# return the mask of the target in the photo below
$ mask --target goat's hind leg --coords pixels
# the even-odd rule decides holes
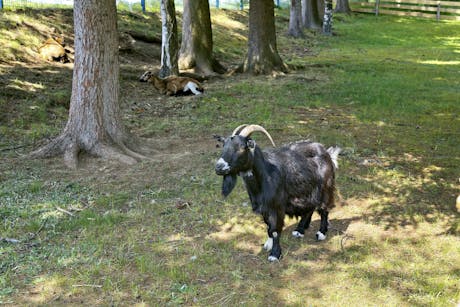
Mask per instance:
[[[198,90],[198,86],[194,83],[192,82],[188,82],[185,86],[183,91],[185,92],[189,90],[195,95],[199,95],[203,93]]]
[[[313,212],[314,212],[314,209],[313,209],[309,211],[303,216],[302,216],[300,221],[296,228],[292,233],[293,236],[299,238],[304,237],[305,230],[309,228]]]
[[[319,230],[316,234],[316,238],[318,241],[322,241],[326,239],[326,234],[328,230],[328,223],[329,225],[328,219],[328,215],[329,213],[327,209],[319,209],[318,212],[319,213],[321,217],[320,228]]]

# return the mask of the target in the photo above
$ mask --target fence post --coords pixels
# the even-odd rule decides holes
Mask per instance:
[[[145,13],[146,11],[145,0],[141,0],[141,2],[142,12]]]
[[[3,0],[0,0],[0,10],[4,9],[3,8]]]
[[[243,10],[244,9],[244,5],[243,1],[245,0],[240,0],[240,10]]]
[[[276,6],[279,7],[280,7],[280,0],[276,0]]]
[[[379,12],[379,0],[376,0],[375,7],[375,16],[378,16]]]
[[[220,3],[219,5],[219,0],[216,0],[216,5],[215,3],[217,9],[218,7],[219,9]]]
[[[441,12],[440,13],[441,4],[439,0],[437,3],[437,5],[436,20],[439,21],[440,19],[440,14]]]

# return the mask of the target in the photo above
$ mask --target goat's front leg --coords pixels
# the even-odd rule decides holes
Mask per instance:
[[[268,239],[263,247],[270,252],[268,259],[271,262],[278,261],[281,256],[281,252],[280,239],[283,226],[284,220],[277,212],[271,211],[264,219],[267,224],[268,228]]]
[[[267,251],[271,251],[273,247],[273,239],[272,234],[273,230],[270,229],[270,226],[268,217],[264,216],[264,222],[267,224],[268,228],[268,232],[267,230],[268,236],[268,237],[265,243],[263,248]]]

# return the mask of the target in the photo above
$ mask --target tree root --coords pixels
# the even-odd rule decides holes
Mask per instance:
[[[189,74],[193,74],[197,76],[201,76],[207,79],[214,76],[219,75],[226,73],[228,69],[225,67],[213,56],[209,59],[208,58],[204,59],[203,58],[199,59],[195,58],[191,56],[185,56],[179,59],[179,69],[182,71],[187,71]],[[193,78],[199,81],[204,81],[191,76]]]
[[[138,153],[130,149],[124,144],[119,144],[119,145],[126,155],[127,155],[139,161],[142,160],[151,160],[148,157]]]
[[[232,71],[231,70],[231,74],[236,73],[251,73],[255,75],[272,75],[274,76],[283,75],[290,72],[289,66],[284,63],[275,66],[275,65],[252,64],[252,66],[248,66],[247,63],[241,63],[237,68]]]
[[[67,147],[64,152],[64,162],[66,166],[72,169],[76,169],[78,166],[79,147],[76,143],[77,142],[71,142]]]
[[[49,143],[32,152],[28,155],[28,157],[33,158],[50,158],[64,153],[65,149],[66,146],[67,148],[67,142],[69,142],[68,137],[67,139],[65,135],[60,135]]]
[[[74,169],[78,168],[79,156],[81,152],[86,152],[91,155],[108,160],[116,160],[124,164],[132,165],[142,160],[150,160],[150,158],[136,152],[132,149],[128,148],[128,146],[132,148],[136,146],[131,144],[127,145],[121,142],[113,143],[115,142],[103,142],[99,141],[90,148],[82,148],[76,140],[71,136],[64,133],[56,138],[46,145],[30,153],[27,157],[32,158],[50,158],[56,156],[63,155],[64,163],[69,168]]]
[[[91,151],[93,153],[97,156],[108,160],[116,160],[120,162],[125,164],[132,165],[138,162],[135,158],[127,154],[115,147],[106,145],[104,144],[98,144],[98,145],[94,147]]]

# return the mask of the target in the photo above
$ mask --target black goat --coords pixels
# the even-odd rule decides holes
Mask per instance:
[[[277,148],[262,151],[250,137],[253,132],[259,131],[264,133],[275,146],[270,134],[262,127],[257,125],[242,125],[235,129],[230,137],[215,136],[217,140],[223,142],[223,151],[215,167],[216,174],[223,176],[222,194],[227,197],[236,185],[237,175],[243,178],[252,206],[253,211],[262,215],[265,222],[268,226],[268,239],[264,245],[265,249],[271,251],[268,260],[273,261],[279,260],[281,255],[280,237],[284,224],[285,215],[300,217],[300,221],[292,235],[296,237],[303,237],[305,230],[309,227],[313,213],[316,209],[321,216],[320,228],[316,235],[317,240],[325,240],[328,227],[328,214],[330,209],[334,207],[335,181],[335,170],[338,166],[337,159],[341,149],[337,147],[332,147],[326,150],[321,144],[309,141],[300,141]]]

